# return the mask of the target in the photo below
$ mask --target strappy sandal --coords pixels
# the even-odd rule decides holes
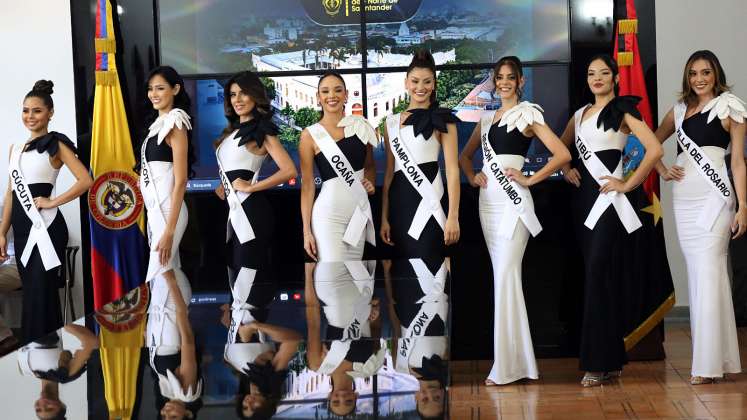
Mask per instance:
[[[697,385],[712,384],[716,383],[716,378],[707,377],[695,376],[691,376],[690,381],[691,385]]]
[[[598,373],[586,372],[583,378],[580,383],[584,387],[595,387],[600,386],[609,379],[608,375],[604,373]]]

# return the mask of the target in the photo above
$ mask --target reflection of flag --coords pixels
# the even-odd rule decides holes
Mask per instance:
[[[666,253],[661,215],[659,180],[658,174],[653,170],[640,187],[627,194],[632,204],[637,210],[643,226],[628,237],[630,252],[627,256],[626,271],[629,276],[625,282],[625,292],[626,296],[622,297],[627,311],[625,315],[626,325],[625,349],[630,350],[656,326],[660,323],[666,313],[674,304],[674,290]],[[620,73],[620,95],[633,95],[643,98],[637,106],[648,127],[653,127],[653,120],[639,53],[637,35],[638,22],[635,9],[634,0],[615,0],[616,30],[613,55],[618,62]],[[625,152],[631,154],[623,158],[631,162],[639,160],[643,150],[638,140],[631,136],[631,142]]]
[[[132,171],[135,161],[115,61],[116,44],[112,18],[112,8],[109,0],[97,0],[95,49],[96,47],[96,73],[90,167],[95,181],[89,192],[89,217],[91,236],[91,265],[95,308],[99,308],[141,284],[144,277],[145,255],[146,244],[143,229],[142,199],[138,188],[136,174]]]

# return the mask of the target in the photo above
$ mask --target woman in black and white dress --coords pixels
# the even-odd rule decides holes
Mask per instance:
[[[537,379],[538,375],[522,288],[522,260],[530,235],[536,235],[542,230],[534,211],[532,197],[528,187],[545,179],[570,161],[570,152],[544,122],[541,107],[526,101],[519,102],[524,81],[521,63],[518,58],[511,56],[500,59],[493,70],[496,93],[501,97],[501,108],[496,111],[485,111],[460,156],[460,165],[471,185],[480,188],[479,212],[481,224],[493,267],[494,287],[494,363],[486,381],[487,385],[506,384],[524,378]],[[521,170],[533,136],[538,137],[553,155],[553,159],[530,177],[523,176]],[[479,147],[483,153],[483,170],[475,175],[472,157]]]
[[[611,376],[619,376],[626,359],[624,343],[623,302],[620,301],[624,271],[622,260],[625,236],[642,226],[637,214],[625,195],[642,182],[662,155],[662,149],[654,134],[642,120],[636,106],[640,98],[628,96],[616,97],[616,87],[619,77],[616,63],[606,54],[592,58],[587,70],[587,81],[595,102],[580,108],[569,122],[561,138],[567,146],[575,143],[581,162],[575,170],[568,163],[563,170],[566,180],[579,188],[574,201],[574,212],[579,219],[582,251],[585,269],[584,303],[580,350],[580,369],[586,372],[581,382],[583,386],[599,386]],[[622,152],[631,132],[640,140],[645,149],[645,155],[638,169],[627,180],[622,178]]]
[[[747,115],[744,102],[729,92],[724,71],[717,57],[711,51],[703,50],[692,53],[684,69],[681,98],[665,116],[656,134],[662,142],[675,133],[677,144],[677,162],[669,168],[659,161],[656,168],[664,180],[677,181],[673,186],[673,207],[678,236],[687,267],[693,352],[691,384],[711,383],[729,373],[739,373],[741,369],[738,340],[727,263],[729,241],[744,234],[747,229],[747,187],[744,156],[745,119]],[[731,167],[734,183],[733,189],[726,172],[725,155],[731,144]]]
[[[420,50],[415,55],[407,70],[405,84],[410,103],[404,113],[387,116],[385,134],[387,162],[382,195],[382,219],[380,231],[382,241],[393,246],[397,257],[411,258],[444,255],[446,246],[457,242],[460,234],[458,218],[460,194],[456,118],[449,109],[439,108],[436,99],[436,71],[434,59],[428,51]],[[447,186],[445,195],[438,160],[443,148]]]
[[[64,251],[68,241],[68,230],[63,216],[58,207],[82,195],[92,185],[92,180],[83,164],[77,159],[75,145],[63,134],[48,130],[50,121],[54,113],[54,106],[52,98],[53,85],[51,81],[39,80],[23,100],[22,121],[30,133],[29,140],[10,146],[9,173],[10,177],[5,196],[5,204],[0,225],[0,259],[6,259],[7,232],[13,226],[17,265],[23,288],[22,331],[22,344],[50,333],[61,327],[63,322],[58,290],[61,263],[65,256]],[[68,190],[51,198],[61,166],[66,166],[77,180]]]
[[[150,282],[156,279],[176,280],[180,287],[190,286],[181,268],[179,253],[179,244],[186,228],[188,216],[184,198],[187,179],[191,171],[191,166],[194,161],[194,151],[188,133],[191,128],[189,112],[191,101],[185,90],[182,78],[174,69],[167,65],[153,69],[147,78],[147,92],[153,108],[151,116],[154,120],[149,127],[147,137],[142,144],[139,163],[140,185],[147,213],[150,250],[146,281]]]
[[[340,74],[328,71],[319,79],[317,97],[322,109],[322,116],[319,122],[303,130],[301,134],[299,149],[302,179],[301,206],[304,234],[304,248],[311,258],[318,261],[347,261],[360,260],[363,255],[365,241],[375,246],[375,232],[368,195],[374,194],[375,169],[372,150],[379,142],[373,129],[363,117],[352,115],[344,116],[347,92],[344,80]],[[322,187],[318,197],[314,198],[315,187],[313,167],[315,163],[322,181]]]
[[[272,208],[263,191],[284,183],[296,176],[295,166],[277,137],[278,128],[272,121],[273,114],[265,88],[256,74],[245,70],[231,77],[225,85],[225,94],[224,109],[229,123],[222,135],[216,142],[216,156],[222,181],[216,192],[221,199],[227,200],[229,207],[229,218],[227,226],[229,281],[233,282],[249,268],[258,269],[267,268],[270,262],[270,252],[274,230],[274,218]],[[268,154],[280,169],[260,182],[257,176]]]

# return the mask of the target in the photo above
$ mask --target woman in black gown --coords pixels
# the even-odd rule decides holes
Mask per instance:
[[[17,265],[23,286],[22,339],[23,344],[43,336],[61,327],[63,322],[58,291],[61,263],[68,240],[68,230],[63,216],[58,207],[82,195],[92,185],[92,180],[83,164],[77,159],[75,145],[63,134],[47,130],[55,110],[52,98],[53,86],[52,81],[40,80],[26,96],[23,103],[22,121],[30,133],[29,140],[10,146],[10,179],[4,202],[13,204],[4,206],[0,232],[0,259],[6,259],[6,235],[12,224],[14,235]],[[62,166],[66,166],[77,180],[70,188],[53,198],[51,196],[54,189],[59,171]]]
[[[636,211],[624,195],[642,182],[662,155],[662,149],[654,134],[642,120],[636,106],[640,98],[629,96],[616,97],[616,87],[619,77],[616,63],[606,54],[592,58],[587,71],[587,83],[594,97],[594,103],[580,108],[569,122],[561,138],[566,145],[575,144],[581,162],[572,170],[569,163],[563,168],[566,180],[579,188],[574,200],[574,212],[579,222],[585,270],[584,304],[580,352],[580,369],[586,372],[581,384],[585,386],[598,386],[611,376],[619,376],[626,359],[621,297],[624,268],[621,260],[625,235],[639,228],[641,224]],[[640,140],[645,149],[645,155],[638,169],[624,181],[622,177],[622,151],[631,132]]]

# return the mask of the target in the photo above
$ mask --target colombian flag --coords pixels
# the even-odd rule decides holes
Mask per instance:
[[[652,170],[641,186],[626,194],[636,210],[643,226],[628,236],[627,248],[631,250],[626,256],[626,278],[622,300],[626,309],[624,316],[626,327],[625,345],[628,352],[643,340],[646,344],[631,355],[631,359],[664,358],[662,328],[658,328],[664,316],[675,303],[674,288],[665,248],[660,199],[659,177],[657,172]],[[638,22],[634,0],[615,0],[615,13],[616,29],[613,53],[619,67],[619,83],[620,95],[632,95],[642,98],[637,107],[645,123],[652,128],[654,123],[644,77],[642,64],[638,48]],[[643,149],[639,140],[632,136],[629,140],[623,162],[635,160],[634,156],[642,157]]]
[[[91,240],[91,265],[95,308],[99,309],[105,304],[120,298],[127,292],[137,287],[144,281],[147,245],[144,233],[144,218],[142,197],[138,188],[137,175],[133,170],[135,159],[115,61],[116,43],[112,18],[112,6],[109,0],[97,0],[95,49],[96,53],[96,81],[94,103],[90,166],[94,182],[88,197]]]

